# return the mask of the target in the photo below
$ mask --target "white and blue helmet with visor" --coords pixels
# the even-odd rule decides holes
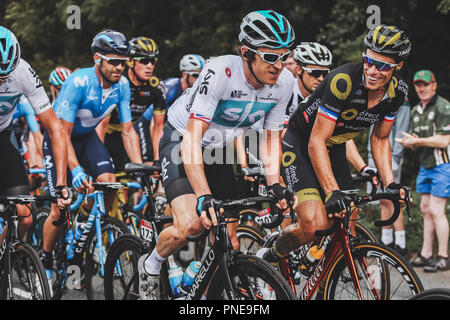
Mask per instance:
[[[0,26],[0,78],[7,78],[16,68],[20,61],[20,47],[18,42],[14,34],[8,29],[4,27]]]

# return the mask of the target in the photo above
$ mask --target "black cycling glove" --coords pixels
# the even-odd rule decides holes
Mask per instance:
[[[282,186],[278,183],[276,183],[267,188],[268,196],[270,196],[274,197],[279,200],[285,199],[287,200],[291,200],[289,196],[288,189]]]
[[[70,198],[71,199],[73,200],[74,195],[72,191],[69,187],[61,185],[59,185],[55,187],[55,194],[57,198],[61,198],[65,200]],[[68,196],[66,197],[63,196],[62,191],[63,189],[67,190]]]
[[[334,190],[327,195],[325,201],[325,207],[327,214],[337,213],[345,209],[346,209],[348,201],[347,196],[346,194],[339,190]]]
[[[196,210],[197,211],[197,215],[200,216],[202,211],[206,211],[208,217],[209,215],[209,208],[214,207],[214,202],[213,204],[214,199],[211,194],[207,194],[199,197],[198,196]]]
[[[388,185],[386,189],[386,193],[392,194],[393,195],[397,195],[402,187],[400,184],[393,182],[392,183]]]

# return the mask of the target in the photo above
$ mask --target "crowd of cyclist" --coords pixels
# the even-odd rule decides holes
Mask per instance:
[[[284,16],[272,10],[249,12],[240,25],[238,53],[204,59],[198,54],[185,54],[179,63],[181,77],[162,80],[153,73],[159,56],[158,46],[152,38],[141,36],[128,40],[122,33],[111,30],[102,31],[93,38],[91,48],[94,66],[73,70],[58,65],[49,75],[50,95],[46,93],[38,76],[29,64],[21,58],[19,42],[10,30],[0,26],[0,144],[4,154],[0,163],[0,194],[29,194],[30,190],[24,160],[29,168],[45,166],[49,192],[59,198],[45,224],[42,260],[45,268],[50,269],[53,261],[52,253],[58,230],[51,222],[59,220],[59,208],[71,203],[69,186],[80,192],[92,189],[92,181],[107,182],[116,181],[115,173],[123,170],[126,163],[160,164],[162,168],[160,189],[165,193],[174,224],[162,231],[154,251],[140,258],[138,263],[140,278],[139,292],[142,299],[157,299],[159,273],[162,263],[172,254],[187,243],[187,237],[217,223],[212,203],[214,199],[238,198],[233,172],[233,163],[224,158],[214,163],[199,161],[208,149],[218,158],[226,154],[226,146],[236,141],[236,150],[243,150],[239,139],[249,127],[259,133],[258,156],[265,168],[268,192],[279,200],[277,207],[286,210],[288,201],[293,201],[300,224],[287,226],[272,248],[267,248],[258,255],[275,264],[282,257],[301,245],[314,239],[314,231],[329,226],[331,217],[341,215],[346,207],[344,190],[354,189],[347,161],[359,172],[372,178],[379,176],[389,192],[402,194],[402,186],[394,181],[391,164],[391,152],[388,138],[397,112],[407,96],[408,85],[395,73],[402,68],[411,50],[411,43],[405,32],[393,26],[382,25],[370,30],[364,40],[363,62],[355,64],[346,64],[333,69],[332,53],[325,45],[312,42],[301,42],[291,51],[296,39],[292,26]],[[376,169],[368,167],[359,154],[352,138],[374,124],[370,140]],[[229,233],[234,249],[240,248],[235,233],[236,224],[229,224]],[[111,209],[115,194],[105,194],[106,211]],[[248,166],[246,155],[237,152],[241,168]],[[83,204],[80,216],[87,217],[91,203]],[[286,188],[294,189],[295,197],[286,200]],[[29,221],[21,219],[21,234],[26,231]],[[23,142],[21,146],[13,142],[17,136]],[[28,212],[19,208],[19,215],[27,216]],[[235,212],[223,212],[228,217]]]

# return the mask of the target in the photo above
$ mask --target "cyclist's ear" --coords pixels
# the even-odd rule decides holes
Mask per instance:
[[[97,54],[96,52],[93,56],[93,59],[95,64],[100,64],[101,60],[101,59]]]

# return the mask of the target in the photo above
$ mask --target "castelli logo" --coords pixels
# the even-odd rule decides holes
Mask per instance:
[[[231,77],[231,70],[228,68],[227,69],[226,67],[225,72],[228,77]]]

